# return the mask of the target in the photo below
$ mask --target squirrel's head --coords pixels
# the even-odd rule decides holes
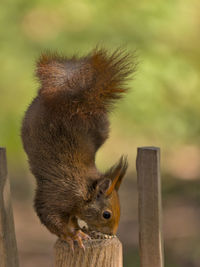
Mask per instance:
[[[97,180],[92,183],[91,195],[90,199],[81,212],[81,217],[80,219],[84,220],[87,224],[90,230],[94,230],[106,234],[115,234],[117,230],[119,222],[120,214],[120,206],[118,192],[119,187],[126,172],[128,166],[126,158],[121,157],[119,162],[107,171],[101,178]]]

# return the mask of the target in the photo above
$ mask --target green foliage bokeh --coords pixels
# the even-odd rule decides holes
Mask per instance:
[[[34,96],[39,85],[34,77],[35,62],[41,52],[47,49],[59,51],[67,55],[72,55],[73,53],[84,54],[91,50],[96,44],[101,44],[110,49],[123,45],[132,53],[136,50],[138,65],[138,69],[134,79],[130,84],[131,89],[127,97],[119,104],[117,115],[113,116],[113,128],[129,140],[134,137],[167,147],[176,143],[199,143],[200,125],[199,121],[200,105],[199,82],[200,60],[200,39],[199,35],[200,15],[200,4],[198,0],[186,1],[182,0],[168,1],[157,0],[149,1],[145,0],[137,1],[126,0],[122,1],[115,0],[97,1],[86,0],[70,1],[41,0],[33,1],[17,0],[19,1],[2,0],[0,10],[1,35],[0,50],[1,69],[0,90],[0,97],[1,101],[0,110],[0,138],[1,146],[6,146],[11,161],[17,161],[24,157],[20,140],[20,126],[24,111]]]
[[[39,84],[35,76],[35,63],[41,52],[48,50],[57,51],[68,56],[75,54],[85,55],[98,44],[112,50],[120,46],[125,47],[131,53],[138,66],[135,74],[129,85],[130,89],[126,97],[116,105],[116,109],[111,115],[111,132],[109,140],[103,147],[98,155],[99,163],[110,166],[111,162],[116,161],[116,157],[124,153],[129,155],[130,170],[135,172],[135,155],[137,146],[153,145],[161,147],[162,155],[169,153],[170,163],[166,159],[162,160],[166,172],[170,164],[172,169],[171,173],[172,179],[163,179],[163,196],[165,203],[170,200],[177,209],[167,222],[175,222],[173,228],[176,224],[176,214],[179,219],[179,202],[193,210],[196,206],[194,222],[199,221],[199,198],[198,181],[179,181],[173,178],[179,176],[183,179],[197,179],[200,173],[200,81],[199,77],[200,71],[200,0],[194,0],[101,0],[0,0],[0,146],[5,146],[7,150],[9,171],[15,197],[30,196],[34,184],[26,176],[30,174],[20,139],[20,129],[23,116],[26,109],[36,94]],[[188,236],[179,236],[166,241],[166,247],[172,256],[167,256],[166,266],[175,266],[171,262],[186,262],[178,266],[199,266],[199,233],[197,229],[193,237],[189,230],[194,228],[195,223],[184,227],[184,223],[189,219],[186,212],[179,228],[183,223],[184,234],[189,231]],[[134,250],[125,251],[125,264],[132,267],[131,258],[138,265],[138,252]],[[129,178],[134,177],[133,172],[129,172]]]

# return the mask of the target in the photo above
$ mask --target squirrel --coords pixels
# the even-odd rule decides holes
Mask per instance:
[[[36,97],[27,109],[22,123],[21,136],[24,149],[27,155],[31,171],[36,179],[36,189],[34,203],[35,210],[42,224],[46,226],[50,232],[56,235],[61,239],[67,241],[73,249],[75,240],[84,249],[83,241],[90,238],[89,234],[84,233],[78,225],[78,219],[85,221],[90,229],[111,235],[116,233],[120,216],[120,207],[118,193],[119,188],[128,166],[126,157],[122,156],[116,164],[104,173],[99,172],[95,164],[95,154],[109,136],[109,124],[108,115],[117,99],[121,98],[127,90],[126,82],[133,71],[130,54],[123,50],[118,49],[111,53],[102,48],[96,48],[86,56],[80,58],[76,56],[68,58],[55,53],[48,52],[41,55],[36,66],[36,74],[41,86]]]

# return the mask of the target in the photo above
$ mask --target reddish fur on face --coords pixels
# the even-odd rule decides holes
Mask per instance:
[[[107,227],[112,232],[116,232],[119,220],[120,212],[117,191],[127,168],[126,160],[121,159],[119,163],[103,175],[98,171],[95,164],[95,154],[108,137],[109,129],[108,113],[116,99],[121,98],[126,89],[125,84],[129,75],[133,70],[130,61],[130,55],[118,49],[112,55],[103,49],[96,49],[84,58],[73,57],[69,59],[55,54],[43,54],[38,61],[36,73],[41,85],[37,95],[27,110],[23,121],[21,134],[24,147],[28,157],[30,168],[36,179],[37,183],[35,199],[35,209],[42,223],[53,233],[60,237],[69,234],[69,221],[77,227],[75,222],[77,217],[84,217],[86,221],[90,222],[102,231]],[[102,219],[102,211],[107,208],[112,210],[113,216],[109,222]],[[99,184],[105,178],[111,182],[105,183]],[[101,198],[97,200],[97,195],[101,193]],[[103,184],[106,191],[103,192]]]
[[[111,221],[111,227],[110,227],[112,230],[112,234],[116,234],[119,222],[120,216],[120,211],[119,198],[116,190],[114,190],[112,194],[111,201],[111,205],[113,208],[113,219]]]

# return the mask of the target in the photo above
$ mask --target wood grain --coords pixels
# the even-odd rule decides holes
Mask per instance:
[[[8,177],[7,173],[6,152],[5,148],[0,148],[0,267],[17,267],[19,266],[18,261],[17,246],[16,242],[14,224],[10,192],[10,186]]]
[[[160,149],[153,147],[142,147],[138,149],[137,159],[136,163],[138,183],[138,191],[139,199],[138,203],[139,217],[139,241],[140,249],[141,267],[164,267],[163,258],[163,248],[162,227],[162,223],[161,218],[162,214],[161,195],[160,165]]]
[[[121,243],[117,237],[115,237],[111,239],[94,239],[84,242],[85,247],[85,251],[81,248],[79,248],[76,244],[74,254],[65,241],[58,240],[55,245],[55,267],[113,267],[122,267],[122,247]]]

